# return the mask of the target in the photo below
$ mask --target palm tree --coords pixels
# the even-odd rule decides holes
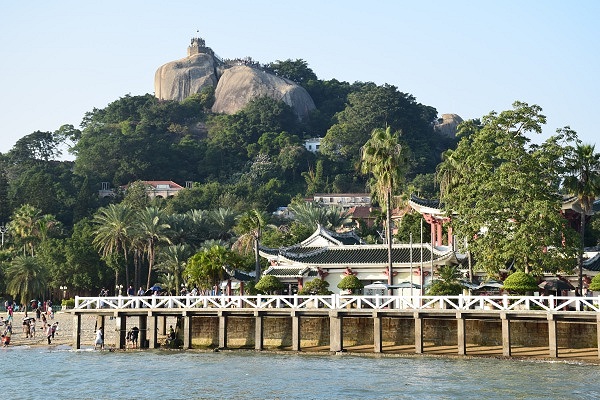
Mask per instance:
[[[259,254],[259,248],[262,231],[266,226],[266,222],[268,218],[266,214],[256,209],[248,211],[239,218],[235,229],[241,235],[236,242],[235,247],[243,247],[244,243],[249,244],[251,241],[254,246],[255,266],[255,281],[258,282],[261,276],[261,270]]]
[[[169,246],[162,252],[158,255],[158,261],[156,265],[156,269],[173,277],[177,289],[182,281],[182,274],[185,268],[187,260],[191,254],[190,248],[185,245],[178,244]]]
[[[307,228],[312,231],[319,225],[326,227],[328,227],[328,223],[327,208],[312,202],[299,201],[293,203],[289,208],[294,215],[294,221]]]
[[[389,127],[384,130],[380,128],[373,130],[371,137],[361,149],[361,161],[360,168],[363,174],[372,174],[374,178],[371,183],[380,205],[384,206],[386,210],[386,236],[388,247],[388,284],[392,284],[393,279],[392,260],[392,243],[391,212],[392,204],[391,200],[392,192],[398,187],[403,180],[407,169],[407,148],[399,143],[397,134],[392,134]]]
[[[24,255],[28,246],[33,257],[34,253],[34,248],[35,234],[37,227],[37,223],[41,216],[41,211],[35,207],[28,204],[21,205],[21,207],[14,211],[9,224],[9,228],[15,237],[19,237],[23,244]]]
[[[7,292],[16,298],[19,297],[21,304],[28,304],[28,300],[41,294],[47,286],[47,274],[41,263],[39,263],[36,257],[22,255],[15,257],[6,271],[6,286]]]
[[[214,210],[210,211],[208,215],[209,219],[212,223],[211,225],[214,232],[217,237],[222,240],[226,240],[230,238],[232,229],[235,225],[236,219],[238,215],[234,210],[227,208],[219,208],[218,210]]]
[[[151,284],[151,276],[156,256],[156,252],[157,246],[161,243],[171,244],[171,240],[168,236],[170,225],[166,222],[166,215],[163,210],[155,207],[148,207],[136,215],[136,220],[134,225],[135,235],[143,244],[148,262],[148,270],[147,289]]]
[[[578,257],[578,267],[579,273],[578,280],[579,290],[582,291],[583,277],[583,255],[585,247],[584,239],[585,235],[586,215],[590,214],[595,200],[600,194],[600,154],[595,153],[595,145],[589,144],[578,144],[575,149],[575,153],[570,165],[573,175],[569,176],[565,179],[564,186],[572,193],[577,196],[580,206],[580,232],[581,248]]]
[[[115,258],[118,253],[122,252],[124,258],[125,268],[125,283],[129,285],[129,273],[127,260],[128,248],[131,243],[132,229],[133,231],[134,211],[129,205],[122,204],[111,204],[106,207],[101,209],[94,215],[93,222],[97,227],[94,233],[96,235],[93,240],[93,244],[98,250],[101,255],[112,263],[115,270],[115,284],[118,284],[118,269]]]

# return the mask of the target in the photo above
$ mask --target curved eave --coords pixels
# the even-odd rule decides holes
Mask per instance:
[[[409,200],[409,204],[413,209],[421,214],[443,215],[445,215],[445,211],[443,211],[438,208],[434,208],[414,202],[413,200]]]

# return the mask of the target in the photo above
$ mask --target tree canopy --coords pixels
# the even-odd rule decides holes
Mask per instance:
[[[493,112],[483,118],[481,126],[462,135],[456,149],[443,161],[438,170],[447,175],[443,180],[452,181],[452,190],[444,191],[442,199],[446,213],[453,215],[452,225],[459,236],[467,239],[469,248],[480,267],[493,274],[508,268],[529,272],[556,271],[562,270],[573,261],[577,247],[577,241],[573,231],[567,224],[561,213],[562,199],[553,183],[556,170],[542,162],[549,146],[530,146],[527,134],[540,133],[546,119],[539,106],[515,101],[512,110],[497,113]],[[548,142],[555,142],[558,138],[552,137]]]

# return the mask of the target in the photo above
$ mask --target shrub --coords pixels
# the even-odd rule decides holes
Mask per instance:
[[[75,304],[75,299],[63,299],[61,303],[62,306],[68,309],[70,309],[74,308]]]
[[[600,275],[596,275],[591,281],[590,285],[589,286],[589,290],[594,291],[600,291]]]
[[[283,288],[282,284],[277,277],[270,275],[265,275],[255,284],[255,289],[265,294],[272,294],[274,292]]]
[[[428,295],[445,296],[449,296],[460,295],[463,289],[461,285],[457,283],[447,282],[438,280],[433,283],[430,287],[427,292]]]
[[[317,278],[304,284],[302,289],[297,294],[304,295],[328,295],[333,293],[329,289],[329,282],[326,281],[319,278]]]
[[[519,294],[524,294],[527,292],[531,292],[539,289],[537,283],[536,278],[531,275],[521,271],[517,271],[508,276],[504,281],[503,286],[505,290]]]
[[[338,283],[337,287],[340,289],[345,290],[350,290],[352,294],[354,291],[358,289],[362,289],[364,286],[362,282],[354,275],[347,275]]]

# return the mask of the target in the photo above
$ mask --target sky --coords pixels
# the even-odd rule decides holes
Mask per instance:
[[[37,1],[4,1],[0,5],[0,88],[0,153],[8,152],[20,138],[36,131],[54,131],[64,124],[79,126],[86,112],[103,107],[124,96],[154,93],[154,73],[161,65],[185,57],[191,37],[201,36],[220,58],[250,57],[262,63],[291,59],[304,59],[320,79],[395,85],[402,92],[411,94],[420,103],[436,108],[438,114],[455,113],[464,119],[479,118],[493,111],[509,110],[516,100],[541,106],[548,120],[541,135],[531,136],[533,142],[540,142],[554,134],[557,129],[569,125],[584,143],[598,144],[596,113],[600,98],[600,23],[600,1],[509,0],[487,1],[383,0],[375,1],[329,0],[279,1],[249,0],[208,1],[169,0]]]

